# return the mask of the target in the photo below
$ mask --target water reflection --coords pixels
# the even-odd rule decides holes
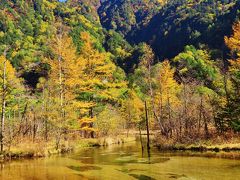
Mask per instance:
[[[169,153],[162,153],[153,148],[148,153],[146,149],[143,153],[141,149],[141,145],[137,143],[99,148],[91,148],[79,151],[70,155],[59,156],[32,160],[24,160],[14,161],[10,163],[1,164],[0,179],[8,180],[23,179],[36,179],[40,180],[44,179],[65,179],[69,180],[76,179],[98,179],[109,180],[142,179],[142,180],[149,179],[223,179],[240,179],[240,160],[219,159],[199,157],[179,156]]]

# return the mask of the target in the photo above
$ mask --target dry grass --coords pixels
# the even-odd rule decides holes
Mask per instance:
[[[218,152],[223,151],[227,152],[234,151],[240,151],[240,140],[238,136],[233,136],[230,138],[223,137],[219,136],[213,137],[210,139],[198,139],[194,141],[184,141],[184,143],[180,142],[175,139],[167,139],[158,136],[155,140],[155,144],[159,149],[164,150],[172,150],[191,151],[211,151]]]
[[[67,140],[61,140],[59,148],[57,150],[56,147],[55,140],[53,139],[48,140],[50,141],[37,140],[34,142],[28,139],[23,139],[22,138],[21,143],[17,143],[13,145],[10,149],[6,150],[2,156],[2,158],[8,159],[17,158],[27,158],[40,157],[44,157],[49,156],[55,154],[59,154],[68,152],[79,149],[84,148],[99,146],[105,146],[113,144],[120,144],[125,143],[131,141],[135,141],[135,137],[117,136],[119,137],[110,137],[94,139],[84,139],[79,137],[77,138],[70,138]]]

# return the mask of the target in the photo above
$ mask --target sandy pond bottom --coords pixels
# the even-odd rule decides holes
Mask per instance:
[[[138,179],[142,180],[175,179],[209,179],[213,180],[234,179],[232,180],[240,179],[240,160],[220,159],[200,157],[176,156],[173,152],[172,154],[159,152],[157,149],[152,149],[150,159],[148,158],[147,153],[142,153],[138,143],[134,142],[123,145],[118,145],[102,148],[92,148],[79,151],[72,154],[61,156],[56,156],[48,158],[44,158],[31,160],[20,160],[7,163],[1,164],[0,179],[9,180],[19,180],[23,179],[30,180],[55,180],[53,179],[60,180],[62,179],[67,180],[77,179],[84,180],[92,179],[101,180],[119,180]]]

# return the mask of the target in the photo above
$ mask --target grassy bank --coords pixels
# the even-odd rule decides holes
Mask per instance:
[[[113,144],[121,144],[133,141],[135,141],[135,137],[133,136],[128,137],[124,136],[118,136],[116,137],[107,137],[92,139],[83,139],[67,140],[61,141],[59,148],[56,148],[56,146],[54,140],[50,140],[47,142],[42,141],[38,141],[34,142],[26,140],[25,139],[23,143],[19,143],[7,149],[1,154],[0,153],[0,158],[2,161],[7,160],[23,158],[28,158],[47,157],[52,155],[68,153],[82,148],[96,147],[103,146],[107,146]]]
[[[240,153],[240,143],[233,143],[215,144],[209,145],[209,144],[205,142],[200,142],[202,143],[194,144],[183,144],[179,143],[175,144],[166,144],[164,145],[160,144],[156,144],[156,146],[157,148],[158,146],[159,150],[164,150],[181,151],[195,151],[200,152],[209,151],[218,152],[222,151],[224,152],[239,151]]]
[[[198,140],[195,140],[195,142],[189,142],[191,143],[185,142],[179,143],[179,142],[172,140],[164,140],[160,138],[156,138],[155,141],[155,146],[161,151],[168,151],[173,152],[176,154],[191,156],[199,156],[212,157],[223,158],[240,159],[240,141],[238,137],[227,138],[219,137],[218,137],[206,140],[202,139]]]

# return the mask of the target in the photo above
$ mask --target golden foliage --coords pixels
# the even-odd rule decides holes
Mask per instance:
[[[177,96],[181,89],[181,85],[178,84],[174,78],[175,69],[174,71],[173,67],[172,69],[168,60],[165,60],[160,66],[156,75],[156,81],[157,89],[155,93],[155,103],[164,106],[169,103],[171,104],[171,106],[175,105],[177,106],[180,102],[178,97]]]
[[[240,58],[240,21],[238,22],[235,24],[234,23],[233,30],[233,34],[232,36],[228,38],[229,37],[225,37],[225,41],[226,45],[230,48],[232,52],[236,52]]]

